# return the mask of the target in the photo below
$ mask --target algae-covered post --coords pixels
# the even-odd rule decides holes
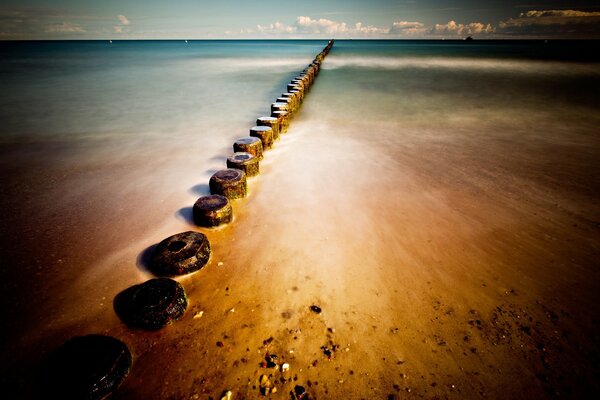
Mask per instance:
[[[279,110],[272,112],[271,116],[277,118],[279,122],[281,129],[281,133],[286,133],[288,129],[290,123],[289,119],[290,119],[289,115],[287,111]]]
[[[247,183],[246,174],[242,171],[238,169],[233,169],[229,168],[217,172],[209,179],[209,186],[212,194],[219,194],[231,199],[236,199],[245,197],[247,193]]]
[[[249,153],[245,152],[236,152],[227,158],[227,167],[244,171],[248,177],[255,176],[259,174],[259,160],[253,155]]]
[[[71,399],[101,399],[113,394],[128,374],[132,364],[132,356],[126,345],[118,339],[108,336],[94,334],[71,338],[60,347],[51,353],[43,367],[42,379],[44,383],[44,394],[50,398]]]
[[[197,200],[193,207],[193,218],[196,225],[206,227],[214,227],[231,222],[233,217],[232,208],[228,199],[224,196],[213,194],[214,195],[202,196]]]
[[[233,145],[233,152],[246,152],[252,154],[258,158],[259,160],[263,159],[263,150],[262,141],[256,137],[249,136],[242,138],[236,140]]]
[[[188,304],[187,295],[182,285],[178,282],[172,279],[166,278],[155,278],[129,288],[117,295],[115,302],[115,309],[117,313],[126,324],[132,327],[148,330],[157,330],[178,319],[184,314]]]
[[[158,275],[165,276],[171,276],[187,274],[199,270],[207,264],[210,257],[211,250],[209,241],[205,235],[198,232],[188,231],[170,236],[159,243],[153,252],[151,269]]]
[[[253,126],[250,130],[250,136],[252,136],[260,139],[263,145],[263,149],[270,149],[273,145],[273,140],[278,139],[280,130],[279,121],[276,119],[278,118],[270,117],[275,119],[275,123],[277,126],[277,130],[270,126],[265,121],[265,125],[261,125]]]

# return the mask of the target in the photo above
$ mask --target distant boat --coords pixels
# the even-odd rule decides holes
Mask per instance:
[[[109,43],[112,44],[113,43],[112,40],[109,40]]]
[[[188,40],[185,40],[185,43],[188,43]]]

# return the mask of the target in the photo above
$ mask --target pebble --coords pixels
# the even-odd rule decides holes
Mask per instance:
[[[226,391],[221,398],[221,400],[231,400],[232,396],[232,392],[230,391]]]
[[[205,311],[199,311],[195,313],[193,317],[194,319],[198,319],[202,317],[204,312]]]
[[[282,363],[281,370],[282,372],[286,372],[288,371],[290,367],[288,363],[284,363],[283,365]]]
[[[319,306],[315,305],[311,305],[313,306],[310,306],[310,310],[317,314],[320,314],[322,310]]]

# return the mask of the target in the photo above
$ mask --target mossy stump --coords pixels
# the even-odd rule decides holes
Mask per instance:
[[[298,108],[302,102],[303,99],[301,91],[300,91],[296,89],[292,89],[294,90],[289,90],[289,94],[290,93],[296,96],[296,100],[298,104]]]
[[[210,244],[206,236],[200,232],[186,231],[169,237],[160,242],[156,247],[152,256],[151,268],[155,274],[162,276],[171,276],[187,274],[198,270],[205,266],[209,260],[211,251]]]
[[[94,334],[72,338],[50,354],[44,365],[42,379],[46,382],[43,389],[44,397],[63,399],[75,399],[96,400],[103,399],[115,392],[129,373],[132,362],[132,356],[126,345],[118,339],[108,336]]]
[[[246,175],[242,170],[229,168],[217,172],[210,178],[209,183],[211,194],[218,194],[226,197],[229,199],[236,199],[245,197],[247,193],[247,182]]]
[[[225,196],[214,194],[216,195],[201,196],[195,203],[193,207],[193,218],[196,225],[206,227],[214,227],[231,222],[233,215],[231,204]]]
[[[291,97],[280,97],[276,99],[277,104],[278,103],[286,103],[288,106],[287,111],[290,113],[294,113],[295,111],[295,103],[293,98]]]
[[[288,103],[286,102],[276,102],[271,104],[271,112],[278,111],[288,111],[289,107]]]
[[[281,133],[286,133],[289,127],[290,114],[286,111],[273,111],[272,113],[272,117],[274,117],[278,119],[281,129]]]
[[[115,300],[115,310],[124,322],[129,326],[146,330],[157,330],[178,319],[184,314],[188,303],[187,296],[183,287],[180,283],[172,279],[166,278],[155,278],[138,285],[133,286],[118,294]]]
[[[262,117],[258,119],[261,120],[268,118],[270,119],[267,121],[261,121],[265,125],[259,125],[255,126],[250,129],[250,136],[259,138],[261,141],[264,149],[270,149],[273,145],[274,140],[279,137],[280,128],[278,119],[276,117]]]
[[[246,152],[252,154],[260,160],[264,159],[263,158],[263,147],[262,142],[260,138],[254,137],[249,136],[249,137],[240,138],[234,142],[233,147],[233,152]]]
[[[256,119],[256,125],[259,126],[267,126],[271,127],[272,130],[273,128],[273,137],[275,138],[279,138],[279,134],[281,130],[279,125],[279,121],[277,118],[269,116],[270,117],[260,117]],[[263,151],[264,149],[264,143],[263,145]]]
[[[259,162],[258,158],[251,154],[246,152],[236,152],[228,157],[227,162],[227,167],[244,171],[247,177],[255,176],[259,174]]]
[[[282,98],[287,98],[291,100],[292,106],[293,107],[295,113],[297,111],[300,105],[299,96],[295,93],[287,92],[282,94]]]
[[[302,86],[297,84],[298,83],[291,83],[287,84],[287,91],[289,92],[293,90],[298,90],[301,92],[303,92],[303,88]]]

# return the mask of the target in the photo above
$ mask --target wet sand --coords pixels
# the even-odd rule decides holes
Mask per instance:
[[[102,146],[54,143],[15,149],[3,145],[3,177],[8,195],[2,198],[3,259],[11,262],[3,285],[3,384],[20,398],[36,398],[35,367],[49,351],[72,336],[94,332],[110,334],[126,342],[134,354],[134,367],[117,394],[120,399],[181,399],[218,398],[224,390],[231,390],[235,398],[260,398],[260,377],[266,374],[277,391],[271,398],[288,398],[296,385],[302,385],[312,398],[584,398],[599,394],[599,313],[600,183],[600,141],[593,121],[572,131],[568,122],[532,116],[530,127],[510,123],[510,116],[501,121],[450,119],[443,131],[422,122],[403,126],[391,119],[373,125],[352,114],[332,119],[336,104],[326,109],[317,84],[288,132],[265,157],[259,177],[251,179],[249,198],[234,202],[235,223],[216,230],[195,229],[190,220],[191,204],[204,192],[211,172],[225,164],[224,142],[203,151],[215,155],[209,167],[186,149],[186,143],[152,143],[146,151],[132,144],[131,156],[105,166]],[[199,272],[178,279],[188,291],[189,308],[181,320],[155,333],[128,329],[113,312],[112,299],[121,291],[152,276],[143,265],[150,247],[171,234],[190,229],[206,232],[214,249],[210,263]],[[290,366],[288,373],[261,365],[272,353]],[[153,150],[165,145],[176,157],[153,160]],[[81,189],[65,198],[61,193],[65,185]],[[63,161],[59,169],[48,153]],[[311,311],[312,304],[321,307],[321,313]]]

